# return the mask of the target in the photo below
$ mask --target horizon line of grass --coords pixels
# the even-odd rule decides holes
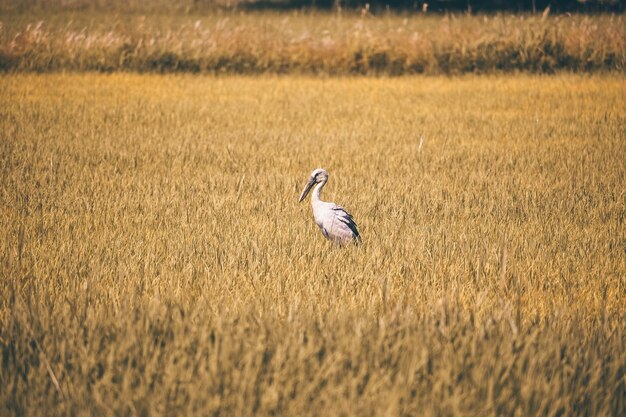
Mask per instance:
[[[561,71],[588,73],[597,72],[624,72],[626,68],[626,27],[622,16],[536,16],[532,15],[458,16],[389,15],[378,17],[351,14],[337,15],[330,14],[230,13],[201,17],[149,15],[145,16],[94,15],[87,13],[58,15],[38,20],[21,14],[0,27],[0,73],[74,71],[161,73],[302,74],[337,75],[387,75],[394,76],[414,74],[449,75],[468,73],[503,73],[520,72],[549,74]]]

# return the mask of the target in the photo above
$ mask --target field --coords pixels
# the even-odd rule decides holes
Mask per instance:
[[[0,13],[0,72],[52,72],[61,70],[106,72],[123,71],[158,73],[182,72],[194,73],[363,75],[378,75],[492,73],[552,73],[562,71],[585,73],[608,72],[626,73],[626,21],[623,15],[518,15],[504,14],[473,16],[462,14],[364,14],[352,12],[332,13],[170,13],[166,11],[145,13],[71,11],[19,13],[15,11]]]
[[[250,415],[405,416],[412,415],[619,416],[625,412],[626,214],[626,83],[621,75],[496,76],[371,78],[235,77],[84,74],[6,75],[0,78],[0,314],[0,415],[56,415]],[[355,216],[365,244],[338,250],[327,243],[313,222],[309,203],[296,203],[310,171],[321,165],[332,175],[324,197],[342,204]]]

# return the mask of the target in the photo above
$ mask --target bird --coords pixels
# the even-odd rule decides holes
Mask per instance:
[[[299,202],[303,201],[314,186],[312,197],[312,208],[314,219],[317,225],[326,239],[341,246],[349,245],[350,243],[361,244],[361,238],[354,220],[352,216],[342,207],[332,202],[325,202],[320,199],[321,192],[328,180],[329,176],[328,172],[321,168],[313,170],[308,181],[299,198]]]

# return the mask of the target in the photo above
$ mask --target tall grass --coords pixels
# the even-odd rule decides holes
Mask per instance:
[[[429,415],[620,416],[625,412],[625,272],[626,84],[621,76],[366,78],[325,79],[53,74],[0,77],[0,411],[1,415],[338,415]],[[309,170],[321,165],[331,173],[325,197],[352,211],[364,238],[363,247],[338,250],[326,242],[313,223],[309,205],[296,202]]]
[[[626,23],[623,16],[559,16],[509,15],[479,16],[451,15],[442,16],[404,15],[372,15],[307,13],[275,14],[213,13],[209,15],[126,15],[81,12],[54,14],[8,14],[3,18],[0,33],[0,71],[104,71],[237,73],[244,74],[271,73],[338,74],[440,74],[517,72],[550,73],[563,70],[581,72],[612,71],[623,72],[626,67]]]

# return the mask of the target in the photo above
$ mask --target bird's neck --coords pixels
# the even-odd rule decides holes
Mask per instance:
[[[312,195],[312,203],[320,202],[321,200],[321,192],[326,183],[326,180],[323,180],[323,181],[317,184],[314,189]]]

